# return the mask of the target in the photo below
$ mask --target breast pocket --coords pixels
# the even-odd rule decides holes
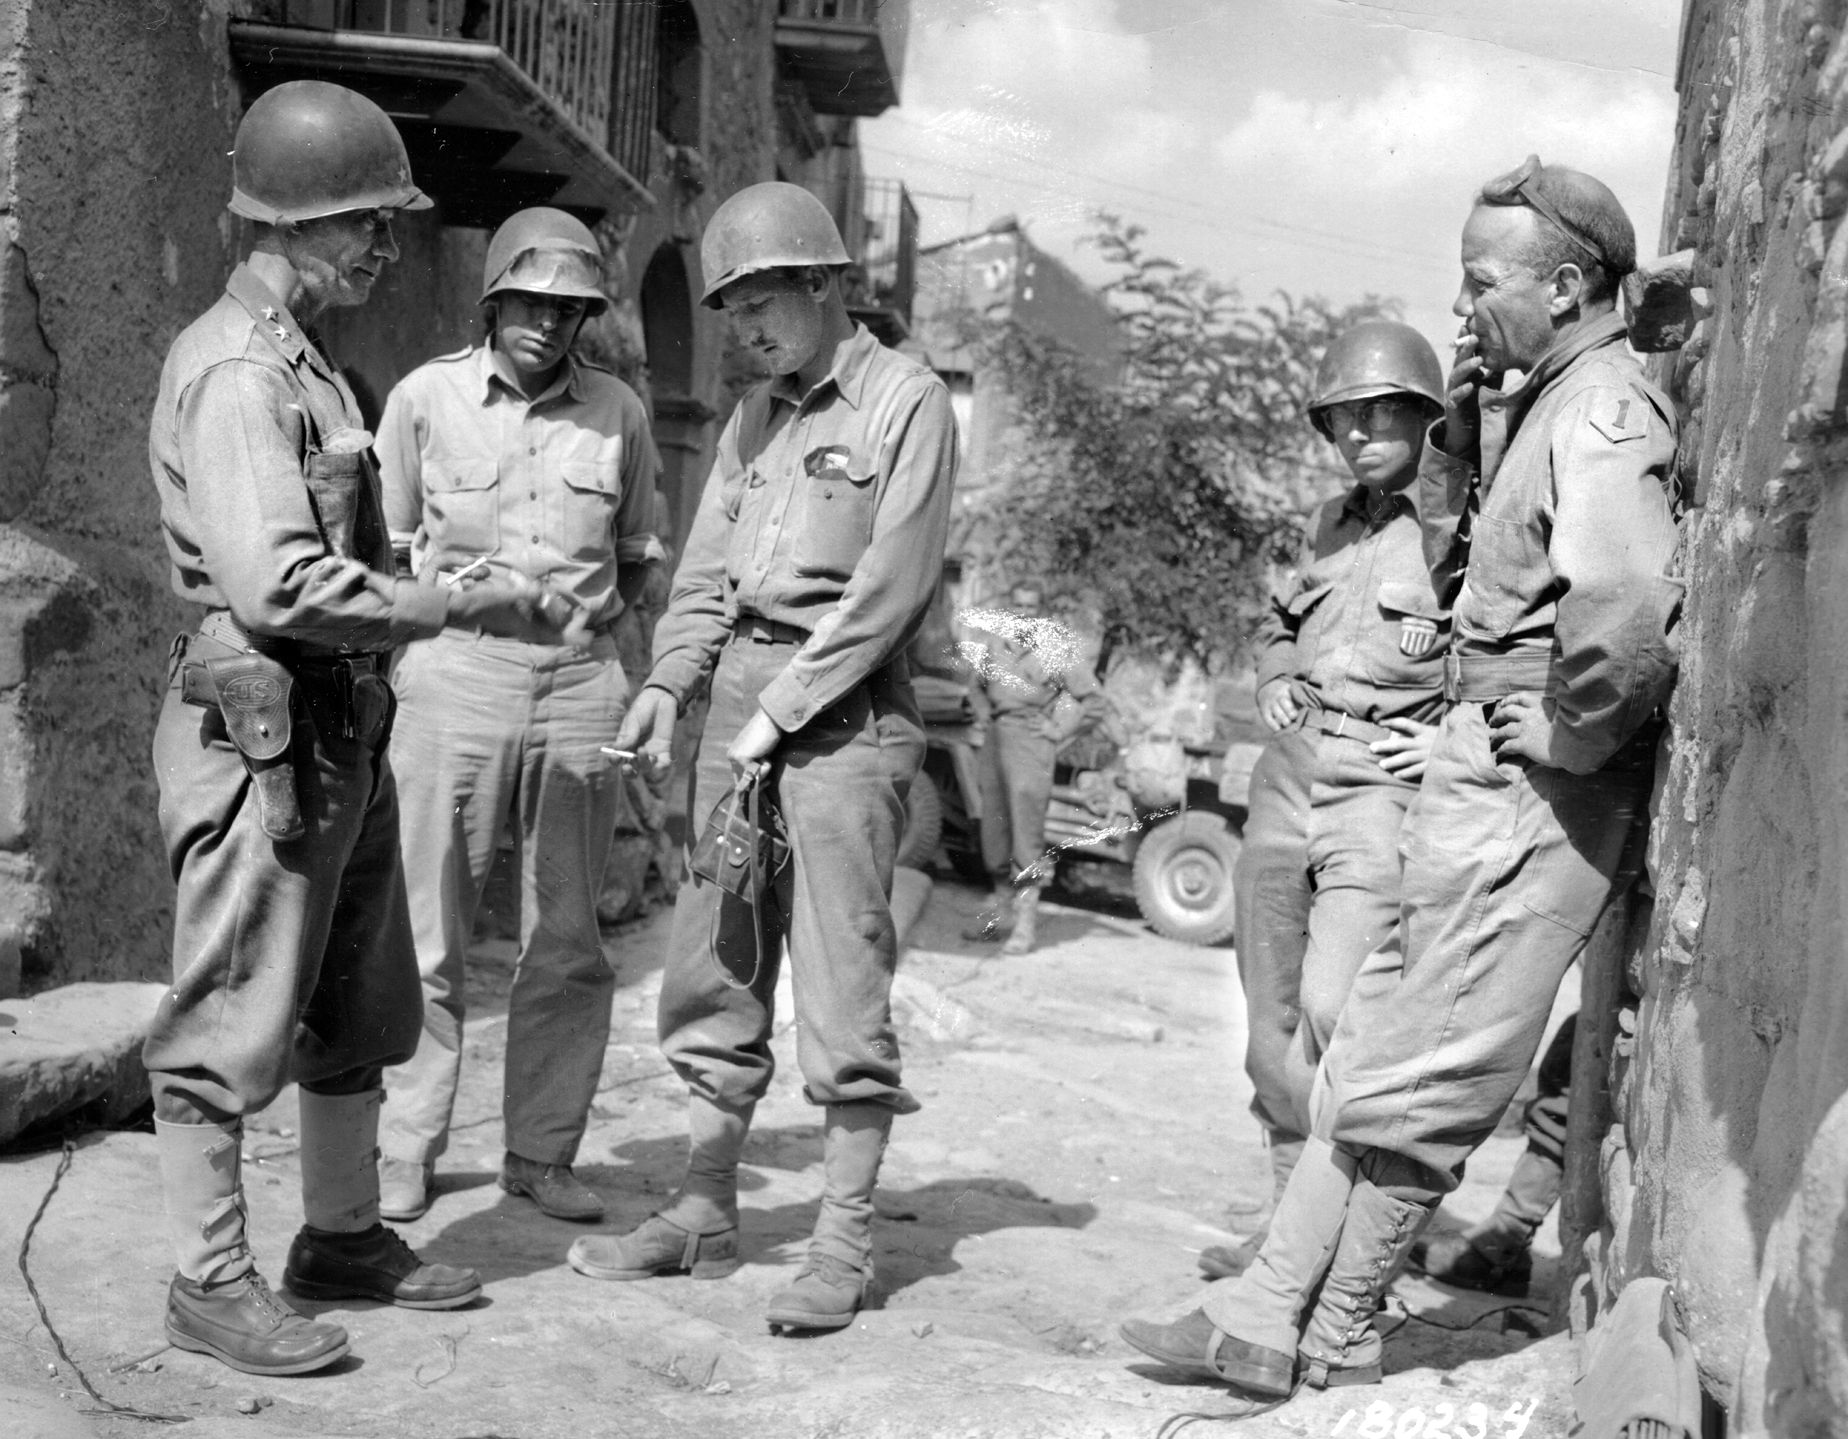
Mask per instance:
[[[498,463],[490,459],[438,459],[426,462],[423,477],[425,526],[433,548],[442,548],[454,554],[485,555],[498,550],[500,494]]]
[[[1380,630],[1368,647],[1368,671],[1374,683],[1386,687],[1428,687],[1434,689],[1441,684],[1443,654],[1448,650],[1449,612],[1440,605],[1429,584],[1409,581],[1384,581],[1378,587],[1376,599]]]
[[[566,556],[582,560],[594,560],[613,553],[615,516],[621,495],[620,468],[615,462],[566,461],[560,465],[563,483],[560,549]]]
[[[315,452],[305,457],[305,478],[322,536],[332,554],[347,557],[353,556],[355,522],[364,467],[362,454],[356,452],[334,453]]]
[[[1542,538],[1525,523],[1476,516],[1464,589],[1457,606],[1459,622],[1471,633],[1492,639],[1504,638],[1532,608],[1535,597],[1545,588],[1551,573]]]
[[[875,507],[875,473],[832,457],[827,451],[817,451],[807,459],[805,476],[799,481],[801,510],[793,563],[797,575],[848,579],[870,543]]]

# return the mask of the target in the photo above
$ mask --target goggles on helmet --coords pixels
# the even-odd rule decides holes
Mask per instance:
[[[1570,241],[1599,264],[1608,268],[1610,264],[1601,246],[1560,214],[1556,207],[1537,192],[1542,166],[1537,155],[1530,155],[1515,170],[1485,183],[1480,192],[1483,203],[1495,206],[1524,206],[1533,210],[1548,221]]]

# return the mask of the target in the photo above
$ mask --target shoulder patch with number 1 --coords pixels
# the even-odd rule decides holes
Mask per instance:
[[[1600,396],[1592,408],[1590,422],[1607,440],[1618,443],[1639,438],[1647,432],[1650,405],[1642,396],[1632,394],[1613,397]]]

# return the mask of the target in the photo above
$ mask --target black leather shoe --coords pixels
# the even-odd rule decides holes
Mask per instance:
[[[473,1301],[481,1292],[480,1276],[472,1269],[424,1263],[396,1232],[381,1224],[356,1233],[338,1233],[303,1227],[291,1245],[283,1280],[290,1290],[304,1298],[323,1300],[346,1298],[372,1299],[408,1308],[437,1310],[455,1308]]]
[[[1506,1257],[1498,1258],[1480,1249],[1465,1235],[1441,1235],[1413,1244],[1408,1255],[1408,1266],[1441,1283],[1511,1297],[1528,1295],[1532,1274],[1531,1254],[1525,1247]]]
[[[1200,1378],[1229,1385],[1244,1394],[1269,1399],[1284,1399],[1294,1391],[1295,1356],[1247,1343],[1221,1332],[1200,1308],[1173,1323],[1165,1326],[1143,1321],[1126,1321],[1119,1329],[1120,1336],[1133,1347],[1168,1366]]]
[[[605,1216],[603,1200],[576,1176],[569,1165],[540,1163],[510,1152],[505,1153],[499,1184],[508,1193],[530,1197],[543,1212],[552,1217],[575,1222],[598,1222]]]
[[[238,1278],[207,1286],[176,1275],[170,1286],[165,1326],[169,1341],[180,1349],[209,1355],[244,1373],[265,1376],[283,1376],[308,1373],[328,1367],[349,1354],[348,1334],[341,1326],[304,1318],[276,1297],[260,1275],[252,1271]]]

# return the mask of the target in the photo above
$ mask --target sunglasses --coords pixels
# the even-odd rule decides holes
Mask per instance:
[[[1581,230],[1565,219],[1554,206],[1538,193],[1536,182],[1542,167],[1537,155],[1531,155],[1515,170],[1487,182],[1480,188],[1483,203],[1499,206],[1524,206],[1533,210],[1551,223],[1570,241],[1600,265],[1609,264],[1602,248]]]

